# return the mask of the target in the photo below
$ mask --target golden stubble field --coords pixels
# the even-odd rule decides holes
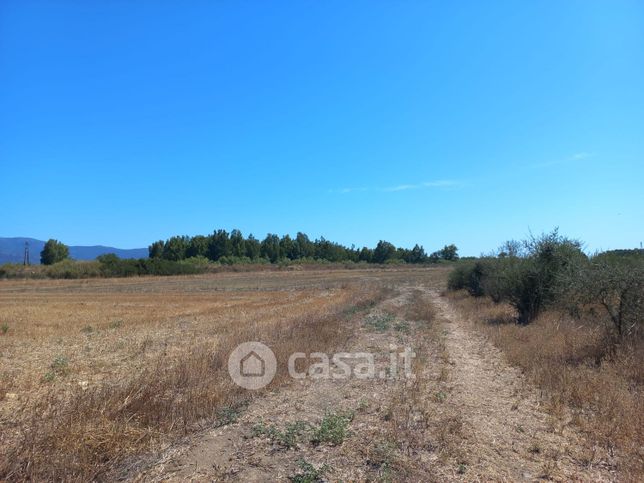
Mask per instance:
[[[194,426],[217,417],[221,408],[233,406],[246,397],[230,382],[225,369],[227,355],[236,344],[249,340],[268,341],[280,361],[296,350],[329,350],[348,337],[343,321],[361,307],[375,303],[390,286],[427,276],[427,270],[412,269],[320,270],[277,272],[225,273],[198,276],[79,280],[0,280],[0,324],[6,328],[0,336],[0,476],[15,478],[93,478],[115,461],[152,448],[173,437],[190,431]],[[284,376],[279,374],[273,384],[279,385]]]

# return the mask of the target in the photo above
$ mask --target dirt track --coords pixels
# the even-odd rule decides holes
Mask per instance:
[[[231,425],[207,430],[168,450],[162,457],[132,479],[149,481],[265,481],[284,480],[302,473],[301,461],[321,469],[319,477],[329,481],[508,481],[548,479],[562,481],[606,481],[614,479],[605,468],[585,466],[579,453],[580,437],[572,427],[554,419],[541,407],[539,391],[527,383],[519,372],[504,361],[502,354],[456,313],[435,287],[406,286],[367,313],[354,316],[355,332],[345,351],[365,351],[387,355],[392,347],[412,346],[416,353],[415,370],[416,379],[334,380],[311,380],[297,381],[254,400]],[[341,445],[312,444],[305,431],[297,435],[293,447],[285,447],[278,438],[256,433],[257,424],[282,430],[299,421],[310,428],[319,425],[327,411],[352,411],[354,416],[349,426],[350,432]],[[413,303],[425,303],[433,307],[433,316],[427,321],[410,319],[407,310]],[[394,314],[396,319],[385,328],[375,329],[364,320],[382,320],[383,314]],[[386,366],[387,358],[377,358],[377,374]]]

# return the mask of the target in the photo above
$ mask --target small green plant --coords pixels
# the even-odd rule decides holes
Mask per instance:
[[[253,437],[264,436],[268,437],[273,441],[288,449],[297,447],[298,442],[301,436],[311,428],[305,421],[297,421],[292,423],[288,423],[283,431],[279,430],[275,425],[268,426],[261,422],[257,424],[252,428]]]
[[[321,465],[320,467],[316,468],[305,460],[301,458],[298,462],[301,472],[288,478],[292,483],[314,483],[323,481],[324,474],[328,471],[328,465]]]
[[[109,324],[109,328],[111,329],[115,329],[120,328],[123,324],[123,320],[114,320]]]
[[[457,469],[457,473],[463,475],[461,474],[465,474],[467,470],[467,465],[464,463],[459,463]]]
[[[236,422],[241,414],[241,406],[233,407],[235,406],[224,407],[216,411],[217,423],[218,426],[225,426]]]
[[[311,441],[315,444],[328,443],[332,445],[341,445],[348,434],[348,426],[354,417],[354,413],[351,411],[339,411],[337,412],[327,412],[321,422],[319,427],[314,430]]]
[[[365,325],[379,332],[384,332],[388,330],[391,324],[395,319],[394,315],[387,313],[379,315],[371,315],[365,320]]]
[[[1,331],[3,335],[7,333],[9,329],[9,325],[7,323],[3,323],[0,327],[0,331]]]
[[[43,382],[53,382],[55,378],[55,374],[53,371],[49,371],[45,373],[42,378]]]
[[[68,363],[68,359],[63,356],[57,356],[54,360],[50,365],[50,368],[54,375],[65,375],[69,372]]]
[[[81,332],[88,334],[89,334],[93,333],[95,329],[90,325],[87,325],[81,329]]]
[[[445,393],[441,391],[440,391],[436,393],[434,397],[437,402],[441,402],[445,401],[446,397],[447,397]]]
[[[407,322],[403,321],[395,322],[394,329],[397,331],[405,334],[409,334],[410,332],[410,326]]]

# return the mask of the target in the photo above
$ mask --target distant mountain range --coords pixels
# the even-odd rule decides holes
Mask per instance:
[[[40,264],[40,253],[44,247],[45,241],[29,238],[20,237],[8,238],[4,238],[0,237],[0,264],[7,263],[23,263],[24,255],[25,243],[29,243],[29,251],[31,264]],[[122,249],[98,245],[96,246],[69,246],[70,254],[70,258],[78,260],[92,260],[100,255],[108,253],[113,253],[122,258],[148,258],[148,248]]]

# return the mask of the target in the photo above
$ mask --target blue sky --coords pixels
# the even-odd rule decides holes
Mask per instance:
[[[470,256],[493,249],[505,240],[558,227],[562,233],[584,240],[589,250],[638,246],[644,235],[644,5],[636,1],[414,2],[375,1],[273,2],[225,1],[197,2],[54,1],[5,0],[0,5],[0,236],[54,237],[70,244],[107,244],[128,249],[176,234],[207,234],[220,227],[257,235],[303,232],[348,244],[373,245],[381,238],[405,246],[418,242],[431,251],[453,241]]]

